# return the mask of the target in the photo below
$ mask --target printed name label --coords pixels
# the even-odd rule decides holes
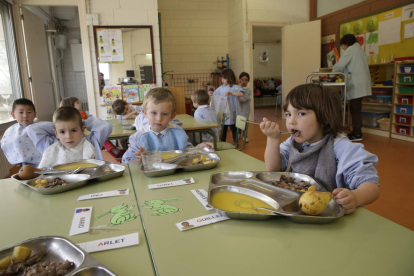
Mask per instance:
[[[70,236],[89,232],[90,225],[92,212],[93,207],[79,207],[75,209],[75,211],[69,235]]]
[[[218,213],[215,213],[199,217],[176,223],[177,228],[181,231],[184,231],[195,228],[211,224],[230,219],[231,218],[227,217],[224,213],[222,214]]]
[[[78,246],[82,248],[84,250],[89,253],[101,251],[114,249],[137,245],[139,244],[139,236],[138,232],[130,234],[121,236],[119,236],[105,239],[97,240],[92,241],[78,244]]]
[[[194,189],[196,190],[191,190],[191,191],[195,197],[196,197],[206,210],[210,210],[215,209],[210,205],[208,203],[208,192],[203,189]]]
[[[110,191],[98,193],[85,195],[79,197],[78,199],[79,201],[84,200],[94,199],[99,198],[109,197],[118,196],[122,196],[129,195],[129,189],[124,189],[120,190]]]
[[[148,185],[148,189],[166,188],[167,187],[178,186],[191,184],[195,183],[194,179],[191,177],[192,178],[188,178],[181,180],[176,181],[168,182],[161,183]]]

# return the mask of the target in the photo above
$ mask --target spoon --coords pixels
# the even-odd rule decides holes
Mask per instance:
[[[300,132],[298,130],[294,130],[296,131],[288,132],[280,131],[281,134],[294,134],[295,132],[295,136],[299,136]],[[255,122],[247,120],[241,120],[241,121],[252,124],[259,125],[260,127],[260,123]]]

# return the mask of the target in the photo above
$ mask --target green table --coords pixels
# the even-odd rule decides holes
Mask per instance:
[[[210,174],[216,171],[241,170],[265,170],[264,163],[236,150],[218,151],[221,160],[215,170],[186,173],[181,172],[167,177],[148,178],[141,173],[137,163],[129,163],[132,179],[141,209],[142,217],[155,267],[160,276],[175,275],[238,275],[301,275],[413,275],[414,267],[414,232],[362,208],[358,208],[354,214],[345,216],[325,225],[296,224],[283,217],[278,217],[265,221],[229,220],[181,232],[174,224],[185,220],[213,213],[215,211],[206,211],[189,190],[196,189],[208,189]],[[151,210],[142,208],[146,201],[156,199],[167,199],[177,197],[181,200],[165,203],[184,209],[180,212],[163,216],[153,216]],[[197,183],[183,186],[149,190],[146,185],[182,179],[191,176]]]
[[[80,243],[139,232],[139,245],[123,248],[92,253],[91,255],[106,266],[119,275],[155,275],[146,239],[137,207],[132,208],[132,212],[139,216],[134,220],[116,227],[120,231],[106,231],[102,230],[68,237],[75,208],[93,206],[93,216],[104,212],[122,203],[137,206],[134,190],[131,183],[130,173],[127,169],[122,177],[104,182],[90,182],[87,186],[60,194],[50,195],[42,195],[18,183],[12,179],[6,179],[0,180],[0,219],[1,223],[0,234],[0,248],[12,245],[27,239],[43,236],[62,236],[68,238],[75,243]],[[112,197],[81,201],[77,200],[79,196],[89,194],[127,188],[131,190],[129,196]],[[112,215],[110,214],[90,223],[91,227],[101,225],[108,225]]]

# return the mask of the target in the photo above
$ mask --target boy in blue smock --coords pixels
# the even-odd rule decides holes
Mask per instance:
[[[1,140],[1,148],[9,163],[13,165],[21,164],[22,166],[28,164],[37,167],[43,155],[38,151],[27,133],[28,126],[32,125],[36,117],[36,110],[33,102],[24,98],[15,100],[13,103],[11,115],[17,122],[17,123],[9,127],[5,132]]]
[[[143,112],[149,123],[150,124],[137,126],[137,132],[129,138],[130,147],[124,155],[122,159],[122,163],[128,163],[132,161],[140,161],[141,156],[141,152],[159,150],[159,151],[180,150],[194,146],[188,141],[187,135],[181,127],[175,124],[171,123],[171,121],[176,115],[176,102],[173,94],[168,89],[162,88],[154,88],[145,97],[143,107]],[[213,147],[211,143],[202,143],[197,146],[200,147]]]
[[[193,92],[191,96],[191,100],[193,101],[193,105],[196,109],[194,114],[194,118],[204,119],[217,125],[219,125],[219,128],[214,128],[213,130],[217,138],[220,130],[220,126],[217,120],[217,116],[214,110],[210,109],[209,104],[208,106],[209,100],[209,94],[204,90],[198,90]],[[213,136],[207,133],[203,133],[202,138],[203,141],[210,142],[214,142]],[[194,143],[197,144],[201,142],[196,135]]]
[[[67,106],[63,106],[55,111],[53,117],[53,122],[42,122],[31,125],[28,129],[28,134],[39,152],[43,153],[42,159],[38,167],[42,168],[64,163],[75,162],[84,159],[96,159],[103,160],[101,149],[104,143],[112,131],[112,125],[93,116],[83,121],[80,112],[75,107]],[[91,133],[87,136],[83,135],[86,128]]]

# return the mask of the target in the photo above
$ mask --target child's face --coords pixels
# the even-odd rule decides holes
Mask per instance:
[[[242,76],[244,77],[240,78],[240,84],[242,87],[246,87],[249,82],[249,80],[247,76]]]
[[[286,113],[286,126],[289,132],[296,130],[300,131],[299,136],[292,135],[296,142],[299,143],[307,142],[312,143],[322,140],[323,136],[323,127],[318,122],[315,115],[314,111],[305,109],[301,110],[296,109],[289,103]]]
[[[84,134],[84,132],[85,126],[80,126],[78,121],[73,120],[75,121],[58,121],[54,123],[54,130],[56,137],[65,147],[69,148],[73,148],[77,146],[80,142]]]
[[[170,121],[175,117],[176,113],[172,113],[172,103],[170,102],[161,102],[157,104],[156,104],[151,101],[147,103],[146,109],[143,110],[143,111],[146,117],[149,121],[150,126],[152,130],[156,132],[160,132],[165,129]]]
[[[227,85],[228,84],[227,79],[226,79],[222,77],[221,76],[221,81],[223,85]]]
[[[36,117],[36,113],[30,105],[16,105],[14,110],[11,113],[12,116],[20,125],[25,126],[31,125]]]
[[[131,113],[133,111],[130,105],[128,103],[125,107],[124,112],[122,115],[125,115]]]
[[[82,111],[82,106],[80,102],[78,101],[77,101],[74,103],[74,107],[80,111]]]

